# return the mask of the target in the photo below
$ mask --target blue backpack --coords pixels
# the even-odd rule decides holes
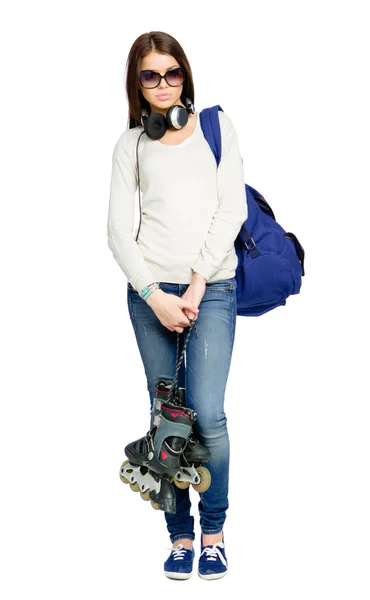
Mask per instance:
[[[259,316],[273,309],[278,306],[285,305],[288,296],[299,293],[304,272],[304,250],[294,233],[287,232],[277,223],[273,211],[262,195],[249,185],[245,183],[248,216],[235,241],[234,245],[238,258],[238,262],[236,270],[237,292],[237,315],[244,316]],[[200,112],[200,122],[203,133],[215,157],[218,166],[222,156],[221,134],[218,111],[223,110],[219,104]]]

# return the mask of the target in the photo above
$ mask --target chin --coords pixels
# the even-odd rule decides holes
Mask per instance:
[[[160,109],[166,109],[173,105],[174,104],[173,100],[169,99],[165,101],[163,101],[159,104],[152,104],[155,110]]]

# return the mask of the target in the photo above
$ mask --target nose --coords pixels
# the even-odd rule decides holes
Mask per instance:
[[[161,80],[159,85],[158,86],[159,89],[167,89],[168,85],[166,80],[165,77],[161,77]]]

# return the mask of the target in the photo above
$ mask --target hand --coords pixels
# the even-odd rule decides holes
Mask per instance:
[[[193,304],[198,308],[201,302],[203,297],[206,290],[206,279],[199,274],[198,273],[194,273],[192,280],[190,284],[185,292],[182,296],[182,299],[189,301]],[[198,315],[195,312],[188,308],[184,308],[184,314],[190,319],[196,319]]]
[[[182,333],[185,327],[189,327],[190,323],[189,318],[182,312],[186,309],[189,310],[191,314],[197,315],[199,311],[197,307],[190,300],[179,297],[173,294],[167,293],[160,289],[155,289],[148,298],[147,302],[154,312],[161,323],[171,331]]]

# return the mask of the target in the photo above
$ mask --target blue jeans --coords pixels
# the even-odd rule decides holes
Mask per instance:
[[[210,471],[212,480],[209,489],[200,494],[199,509],[201,532],[207,534],[214,534],[222,531],[228,507],[229,455],[229,441],[226,416],[224,410],[224,399],[234,342],[236,319],[236,277],[206,283],[206,290],[199,306],[199,313],[191,332],[178,375],[177,386],[186,388],[186,405],[197,412],[197,417],[193,430],[200,442],[210,450],[212,457],[205,465]],[[179,335],[179,358],[189,330],[186,326],[181,334],[164,327],[152,309],[128,282],[127,291],[127,301],[129,313],[146,375],[151,411],[153,404],[157,383],[160,378],[174,380],[176,361],[177,335]],[[181,538],[194,539],[194,519],[190,514],[191,503],[188,489],[182,490],[173,484],[176,496],[176,514],[164,513],[171,542]],[[181,284],[161,282],[162,291],[181,297],[190,284]]]

